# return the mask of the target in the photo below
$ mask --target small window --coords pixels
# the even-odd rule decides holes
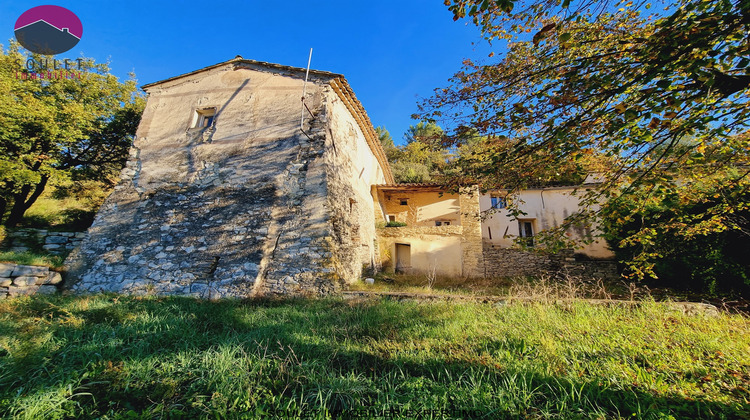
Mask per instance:
[[[206,108],[202,109],[198,109],[195,114],[192,128],[206,128],[212,126],[215,120],[216,108]]]
[[[389,215],[388,217],[388,221],[391,222],[395,222],[396,220],[396,216],[394,215]]]
[[[435,226],[448,226],[452,223],[449,221],[435,221]]]
[[[400,205],[404,206],[408,205],[408,199],[400,199]]]
[[[504,198],[494,196],[492,197],[491,198],[491,204],[492,208],[501,209],[505,208],[506,207],[506,203]]]
[[[533,240],[534,235],[533,220],[518,220],[519,228],[520,237],[524,238],[523,241],[526,246],[534,246],[534,238]]]

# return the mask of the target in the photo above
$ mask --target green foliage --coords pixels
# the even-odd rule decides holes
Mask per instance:
[[[426,303],[379,301],[353,303],[337,300],[283,301],[201,301],[185,298],[98,296],[85,297],[34,297],[0,301],[0,415],[5,418],[287,418],[303,415],[307,418],[353,418],[357,409],[360,417],[421,417],[407,412],[446,413],[437,418],[746,418],[749,414],[746,402],[750,368],[750,324],[744,316],[721,314],[716,317],[688,316],[648,301],[637,307],[605,307],[577,303],[562,307],[538,304],[498,307],[484,304]]]
[[[138,94],[135,79],[121,82],[111,75],[107,64],[99,64],[87,59],[82,61],[81,78],[42,80],[23,80],[21,66],[29,57],[41,62],[42,56],[22,54],[17,44],[12,43],[0,56],[0,219],[9,227],[17,224],[29,208],[44,192],[48,185],[91,179],[111,184],[124,163],[144,104],[142,96]]]
[[[487,140],[484,149],[464,160],[461,170],[456,172],[456,183],[477,183],[488,189],[496,188],[521,189],[538,181],[547,182],[556,174],[580,176],[588,172],[597,172],[604,183],[582,196],[582,205],[590,210],[612,198],[637,193],[643,189],[688,191],[693,181],[715,173],[730,174],[731,168],[740,168],[737,177],[723,180],[727,184],[747,174],[748,141],[738,136],[750,129],[750,44],[746,43],[750,27],[750,2],[738,0],[703,1],[687,0],[652,8],[644,1],[512,1],[446,0],[456,19],[469,18],[481,29],[488,42],[507,42],[507,53],[489,63],[465,60],[463,69],[451,79],[451,83],[422,104],[417,119],[451,123],[450,141],[455,145],[467,144],[465,133],[474,132]],[[715,221],[742,212],[745,202],[725,200],[704,218]],[[590,212],[574,215],[555,232],[561,242],[567,227],[602,216]],[[635,261],[643,272],[659,258],[658,253],[640,253]],[[649,228],[642,226],[630,231],[634,239],[647,239]],[[690,233],[690,222],[669,228]],[[704,228],[722,229],[722,223],[701,223]]]
[[[407,223],[403,222],[395,221],[390,221],[385,224],[386,227],[402,227],[407,226]]]
[[[40,228],[64,231],[84,231],[91,225],[100,206],[111,191],[111,187],[103,181],[82,179],[77,181],[68,181],[56,185],[52,185],[53,189],[48,193],[44,193],[25,213],[18,225],[24,227]]]
[[[393,172],[396,183],[420,183],[437,181],[444,172],[448,164],[450,153],[442,144],[443,131],[438,125],[421,123],[411,126],[405,135],[407,144],[403,146],[395,146],[392,137],[382,126],[377,128],[380,138]]]
[[[49,229],[61,231],[84,231],[90,226],[101,203],[100,199],[96,196],[101,190],[93,187],[91,198],[85,197],[77,198],[73,196],[62,198],[53,198],[55,194],[49,195],[45,194],[34,203],[25,213],[18,225],[23,227]]]
[[[750,295],[750,263],[746,252],[750,247],[750,193],[746,178],[737,178],[737,170],[730,173],[717,173],[682,185],[678,188],[646,187],[610,200],[602,210],[603,217],[601,226],[605,238],[620,260],[625,262],[630,277],[649,280],[660,280],[657,284],[706,292],[735,292]]]
[[[399,150],[396,145],[395,147],[394,141],[391,135],[388,130],[381,126],[375,128],[376,133],[378,134],[381,145],[383,148],[387,158],[389,161],[394,161],[398,158]]]

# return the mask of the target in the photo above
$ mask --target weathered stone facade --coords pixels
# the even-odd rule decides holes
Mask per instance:
[[[100,210],[86,240],[67,260],[72,291],[81,292],[112,291],[130,293],[180,294],[202,297],[242,297],[270,294],[323,294],[338,291],[343,283],[359,278],[363,264],[373,263],[375,230],[363,228],[363,214],[372,214],[371,184],[393,181],[369,119],[341,75],[311,70],[307,90],[304,126],[300,128],[300,98],[305,70],[238,58],[182,76],[143,87],[150,94],[129,161],[121,176],[122,180]]]
[[[51,270],[47,267],[39,266],[32,266],[4,263],[0,263],[0,300],[8,297],[23,296],[35,294],[51,294],[57,292],[58,286],[62,281],[62,277],[60,273]]]
[[[460,198],[460,209],[461,225],[463,229],[461,237],[462,257],[463,273],[464,277],[482,277],[484,274],[484,258],[482,250],[482,243],[481,220],[478,216],[480,211],[479,200],[479,192],[477,187],[463,191]]]

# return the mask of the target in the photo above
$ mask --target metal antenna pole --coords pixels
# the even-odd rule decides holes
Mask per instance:
[[[305,107],[305,103],[304,103],[306,95],[306,85],[308,81],[308,79],[310,68],[312,53],[313,49],[311,47],[310,49],[308,61],[304,84],[303,84],[302,107],[301,112],[301,116],[300,129],[303,130],[304,117]]]

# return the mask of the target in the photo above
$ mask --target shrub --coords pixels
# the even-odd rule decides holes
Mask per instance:
[[[750,227],[750,193],[738,186],[718,180],[708,179],[702,184],[696,183],[694,194],[690,196],[681,196],[668,191],[660,196],[645,187],[633,197],[617,197],[605,205],[602,210],[604,217],[601,225],[605,238],[619,260],[626,264],[626,275],[660,285],[711,293],[724,292],[735,292],[750,296],[750,261],[747,257],[747,250],[750,246],[750,237],[746,233]],[[737,211],[725,211],[729,203],[746,203]]]
[[[403,227],[408,225],[404,222],[392,221],[390,221],[384,226],[389,227]]]

